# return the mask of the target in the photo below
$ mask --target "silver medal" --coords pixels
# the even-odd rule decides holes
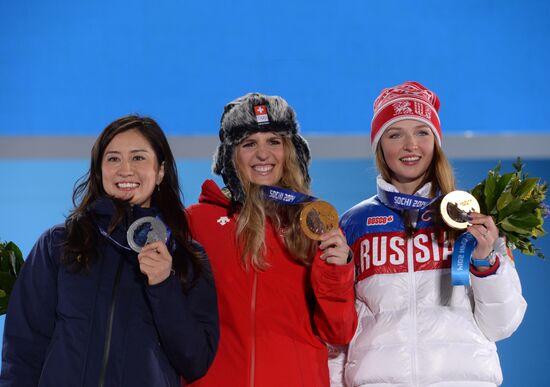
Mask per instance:
[[[157,218],[148,216],[138,219],[131,224],[127,232],[127,240],[130,247],[135,251],[139,253],[146,244],[161,240],[166,243],[168,236],[167,229],[163,222]]]

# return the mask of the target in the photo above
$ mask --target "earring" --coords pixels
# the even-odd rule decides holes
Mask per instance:
[[[157,192],[160,192],[160,184],[157,184]]]

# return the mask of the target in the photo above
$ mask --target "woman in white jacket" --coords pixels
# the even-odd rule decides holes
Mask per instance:
[[[521,285],[513,262],[491,216],[470,212],[468,230],[478,242],[473,251],[469,286],[451,286],[451,257],[458,232],[445,226],[438,211],[440,197],[456,189],[452,170],[441,148],[441,129],[438,116],[439,98],[417,82],[406,82],[401,85],[383,90],[375,102],[371,133],[371,142],[380,174],[377,179],[378,194],[354,206],[342,217],[341,226],[353,251],[356,268],[356,304],[359,316],[359,326],[348,348],[333,349],[330,364],[332,386],[368,386],[495,387],[503,382],[495,342],[511,335],[521,322],[526,308],[526,303],[521,294]]]

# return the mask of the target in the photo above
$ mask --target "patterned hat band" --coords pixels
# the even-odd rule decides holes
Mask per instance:
[[[374,153],[385,130],[400,121],[409,119],[419,121],[427,125],[432,131],[437,140],[440,145],[442,136],[440,123],[438,115],[438,111],[440,103],[438,97],[432,92],[417,82],[406,82],[402,84],[391,88],[384,89],[374,103],[374,116],[371,123],[371,146]]]

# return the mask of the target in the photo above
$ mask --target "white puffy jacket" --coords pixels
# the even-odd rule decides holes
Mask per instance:
[[[471,286],[452,286],[450,271],[452,248],[442,235],[436,235],[430,221],[430,210],[418,212],[414,237],[403,238],[403,225],[398,212],[386,206],[376,196],[357,205],[344,214],[341,224],[354,254],[357,272],[356,292],[359,323],[354,337],[348,348],[331,348],[331,386],[366,386],[373,387],[406,386],[457,387],[493,387],[502,383],[502,376],[495,341],[511,336],[522,320],[526,309],[526,303],[521,293],[521,285],[513,262],[508,255],[504,240],[498,239],[494,246],[499,258],[499,267],[494,274],[482,277],[470,274]],[[428,184],[415,194],[425,196],[430,189]],[[379,179],[379,186],[395,191],[394,187]]]

